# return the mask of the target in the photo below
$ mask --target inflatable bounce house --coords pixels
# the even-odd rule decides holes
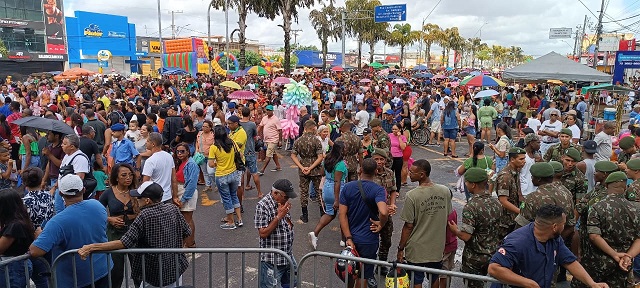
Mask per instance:
[[[209,69],[209,61],[207,55],[208,48],[206,42],[199,38],[185,38],[183,39],[179,39],[165,40],[163,45],[164,49],[162,57],[162,62],[164,67],[171,67],[183,69],[193,76],[197,73],[208,73]]]

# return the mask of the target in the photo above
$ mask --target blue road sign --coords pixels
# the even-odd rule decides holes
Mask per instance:
[[[381,22],[391,22],[406,21],[406,4],[397,4],[393,5],[387,5],[375,6],[374,13],[374,20],[376,23]]]

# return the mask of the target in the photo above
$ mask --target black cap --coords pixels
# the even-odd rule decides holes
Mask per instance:
[[[372,132],[370,128],[366,127],[368,128],[364,128],[363,133],[364,134],[370,134]]]
[[[596,147],[597,149],[597,144],[596,142],[592,140],[589,140],[584,142],[583,147],[584,151],[589,154],[594,154],[597,152]]]
[[[130,191],[130,196],[138,198],[149,198],[153,200],[157,200],[162,199],[164,192],[162,186],[152,181],[147,181],[142,183],[138,189]]]
[[[234,123],[238,123],[240,120],[240,118],[239,117],[235,115],[231,115],[227,120]]]
[[[287,179],[279,179],[274,182],[272,186],[273,189],[278,190],[284,192],[289,199],[297,198],[298,195],[295,192],[292,183]]]

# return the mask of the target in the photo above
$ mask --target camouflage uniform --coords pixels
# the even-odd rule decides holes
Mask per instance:
[[[523,200],[523,196],[521,191],[520,178],[520,173],[514,170],[511,166],[507,165],[506,167],[497,174],[495,182],[495,190],[498,197],[503,196],[507,196],[509,202],[518,207]],[[512,232],[515,227],[515,217],[518,216],[505,208],[503,208],[505,215],[507,215],[509,220],[507,224],[509,228],[507,232],[508,233]]]
[[[565,148],[561,147],[562,143],[558,143],[549,147],[544,156],[543,159],[545,162],[552,161],[557,161],[561,163],[562,163],[562,158],[566,153],[567,149],[572,147],[578,150],[578,152],[582,153],[582,146],[578,144],[570,143],[568,147]]]
[[[609,194],[600,201],[592,206],[588,213],[587,224],[587,230],[589,234],[597,234],[601,236],[613,250],[620,252],[624,252],[628,251],[631,245],[636,239],[640,238],[640,209],[633,203],[625,199],[625,194]],[[623,272],[616,261],[590,242],[588,245],[592,245],[590,253],[582,255],[582,259],[581,263],[594,281],[607,283],[611,287],[629,287],[628,279],[630,272]],[[572,287],[586,287],[574,279],[572,282]]]
[[[636,202],[640,202],[640,179],[638,179],[631,183],[628,187],[626,191],[626,198],[630,201]]]
[[[375,148],[379,148],[384,150],[389,154],[390,154],[390,150],[391,144],[390,139],[387,133],[385,133],[383,129],[382,131],[373,134],[375,140],[374,141],[374,146]],[[391,169],[392,161],[391,157],[387,157],[387,160],[386,167]]]
[[[336,139],[336,142],[341,141],[344,143],[343,158],[347,166],[348,174],[347,181],[352,181],[357,180],[357,170],[359,162],[359,155],[362,155],[363,151],[360,138],[350,131],[342,132],[341,136]]]
[[[625,163],[632,159],[631,158],[633,154],[629,154],[622,151],[618,156],[617,161],[617,163]]]
[[[302,136],[295,140],[291,153],[298,156],[298,158],[303,167],[310,167],[317,159],[318,155],[323,155],[322,144],[314,134],[305,132]],[[314,189],[320,189],[320,182],[324,172],[322,168],[324,165],[319,165],[312,169],[308,175],[303,174],[302,169],[299,169],[299,178],[301,198],[300,201],[303,208],[308,206],[309,190],[309,186],[310,182],[313,182]]]
[[[471,238],[465,244],[462,257],[462,261],[461,272],[479,275],[486,275],[490,259],[506,235],[505,216],[502,206],[497,199],[493,198],[490,194],[483,194],[479,195],[473,195],[463,209],[462,216],[462,221],[459,225],[459,231],[471,234]],[[484,283],[480,281],[465,280],[469,288],[479,288],[484,287]]]
[[[566,226],[575,226],[575,221],[573,216],[574,212],[574,207],[571,194],[565,187],[556,183],[551,183],[547,184],[544,184],[538,187],[536,191],[526,196],[524,201],[520,204],[520,213],[515,219],[519,227],[523,227],[535,220],[535,214],[539,208],[546,204],[552,204],[561,207],[563,207],[567,218]]]
[[[591,208],[594,205],[607,196],[606,188],[603,183],[599,183],[595,185],[593,190],[587,193],[584,197],[580,199],[576,205],[576,210],[579,215],[579,229],[581,253],[582,255],[587,254],[592,254],[592,247],[587,230],[587,222],[588,212]]]
[[[380,243],[378,251],[378,259],[383,261],[387,261],[388,253],[391,246],[391,241],[393,230],[393,221],[390,214],[386,223],[379,232],[380,236]],[[378,171],[372,181],[386,189],[385,190],[387,197],[387,204],[390,204],[389,198],[393,192],[396,192],[396,185],[394,172],[388,168],[384,168],[384,172],[380,173]]]
[[[585,176],[581,171],[576,168],[575,167],[573,171],[569,172],[564,171],[562,176],[559,182],[570,191],[572,195],[574,205],[586,194],[588,187],[588,182]]]

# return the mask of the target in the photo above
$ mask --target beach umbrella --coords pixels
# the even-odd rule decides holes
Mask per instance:
[[[320,82],[328,85],[335,86],[337,85],[335,81],[330,78],[324,78],[319,81]]]
[[[558,80],[547,80],[547,83],[551,84],[562,85],[563,83],[562,81]]]
[[[409,82],[403,78],[397,78],[395,79],[391,82],[398,84],[408,84]]]
[[[233,81],[225,81],[221,83],[218,85],[225,87],[231,88],[234,89],[241,90],[242,88],[239,84]]]
[[[414,66],[412,69],[412,70],[417,71],[421,71],[428,70],[428,67],[424,65],[420,64],[421,65]]]
[[[373,62],[369,64],[368,65],[368,66],[375,69],[379,69],[383,68],[383,65],[377,62]]]
[[[473,86],[477,87],[486,86],[505,86],[506,84],[498,79],[491,76],[483,75],[477,75],[479,76],[468,77],[464,79],[460,82],[460,85],[465,86]]]
[[[474,98],[483,98],[492,96],[501,94],[495,90],[490,89],[488,90],[483,90],[475,94]]]
[[[245,69],[243,70],[239,70],[233,73],[232,76],[233,77],[243,77],[247,75],[248,74],[247,71],[249,69]]]
[[[290,74],[295,75],[304,75],[306,73],[305,69],[301,68],[298,68],[296,69]]]
[[[231,99],[235,99],[248,100],[257,99],[258,97],[256,94],[251,91],[245,90],[237,90],[239,91],[235,91],[228,95],[228,98]]]
[[[439,74],[434,76],[430,79],[443,79],[447,78],[447,76],[442,74]]]
[[[254,75],[268,75],[268,72],[263,67],[259,66],[252,66],[247,70],[247,74]]]

